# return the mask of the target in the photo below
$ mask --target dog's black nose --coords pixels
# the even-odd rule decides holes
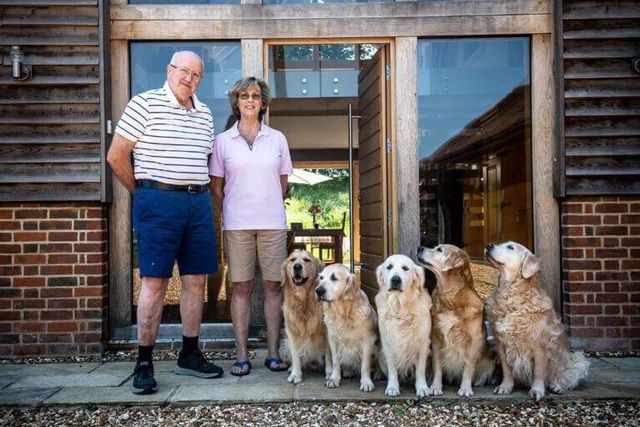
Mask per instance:
[[[419,246],[417,250],[417,255],[420,256],[422,252],[423,252],[425,248],[421,246]]]
[[[391,283],[391,290],[399,290],[401,289],[402,279],[398,276],[393,276],[390,281]]]
[[[325,288],[321,287],[317,287],[315,290],[316,293],[318,297],[322,298],[325,294],[326,292]]]
[[[489,251],[493,249],[494,248],[494,244],[493,243],[489,243],[486,247],[486,251]]]
[[[297,273],[301,271],[302,269],[302,265],[297,263],[293,265],[293,271]]]

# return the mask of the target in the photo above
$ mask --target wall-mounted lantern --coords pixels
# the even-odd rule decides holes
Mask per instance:
[[[10,55],[12,66],[12,78],[15,80],[23,81],[31,78],[32,74],[32,66],[23,64],[24,58],[24,54],[20,46],[12,46],[11,50]]]

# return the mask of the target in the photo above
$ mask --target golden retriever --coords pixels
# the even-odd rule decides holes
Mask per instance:
[[[515,380],[531,386],[529,395],[537,401],[543,398],[547,385],[554,393],[561,393],[566,390],[574,388],[588,373],[589,364],[581,353],[571,352],[562,323],[554,311],[551,299],[538,286],[540,262],[526,247],[510,241],[499,244],[491,244],[486,247],[485,252],[487,259],[501,271],[497,286],[487,304],[488,317],[497,343],[503,372],[503,381],[493,392],[499,394],[511,393]]]
[[[473,396],[472,386],[484,386],[492,377],[495,369],[496,359],[489,349],[483,313],[483,303],[473,286],[469,257],[463,250],[453,245],[443,244],[431,249],[422,247],[418,248],[418,261],[435,274],[437,281],[433,294],[432,323],[433,380],[431,390],[433,395],[442,395],[442,382],[443,372],[448,382],[461,381],[457,394],[463,397]]]
[[[286,348],[291,361],[291,368],[288,382],[298,385],[302,380],[302,369],[308,367],[317,369],[324,366],[327,377],[330,373],[331,362],[326,337],[326,329],[323,322],[322,306],[314,293],[318,273],[324,268],[324,264],[310,253],[302,250],[294,250],[282,264],[283,310],[286,338]],[[284,353],[280,356],[287,361],[288,357]]]
[[[333,264],[324,268],[319,275],[316,290],[317,297],[323,302],[323,310],[332,362],[331,374],[325,383],[328,388],[335,388],[340,386],[342,368],[348,371],[354,371],[360,368],[360,390],[368,392],[375,388],[371,377],[372,360],[377,357],[376,339],[377,321],[376,314],[372,307],[357,278],[347,267],[341,264]]]
[[[415,375],[415,390],[418,398],[425,397],[431,394],[426,379],[426,368],[430,345],[431,323],[431,298],[423,285],[424,279],[424,270],[405,255],[391,255],[376,270],[379,291],[375,298],[378,313],[382,352],[386,366],[388,380],[385,395],[396,396],[400,395],[399,377],[403,379]]]

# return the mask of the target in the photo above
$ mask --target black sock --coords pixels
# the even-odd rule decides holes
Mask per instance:
[[[191,337],[183,336],[183,343],[182,350],[183,354],[190,354],[198,350],[198,344],[199,336]]]
[[[152,361],[152,357],[153,345],[149,346],[139,346],[138,353],[138,362],[148,362]]]

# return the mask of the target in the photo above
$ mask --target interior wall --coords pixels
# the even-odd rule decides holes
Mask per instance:
[[[339,148],[344,149],[348,148],[348,129],[346,116],[304,116],[300,117],[288,116],[271,116],[269,122],[270,126],[283,132],[287,139],[288,143],[290,149],[334,149]],[[354,148],[358,146],[358,131],[357,124],[354,120],[353,133]]]

